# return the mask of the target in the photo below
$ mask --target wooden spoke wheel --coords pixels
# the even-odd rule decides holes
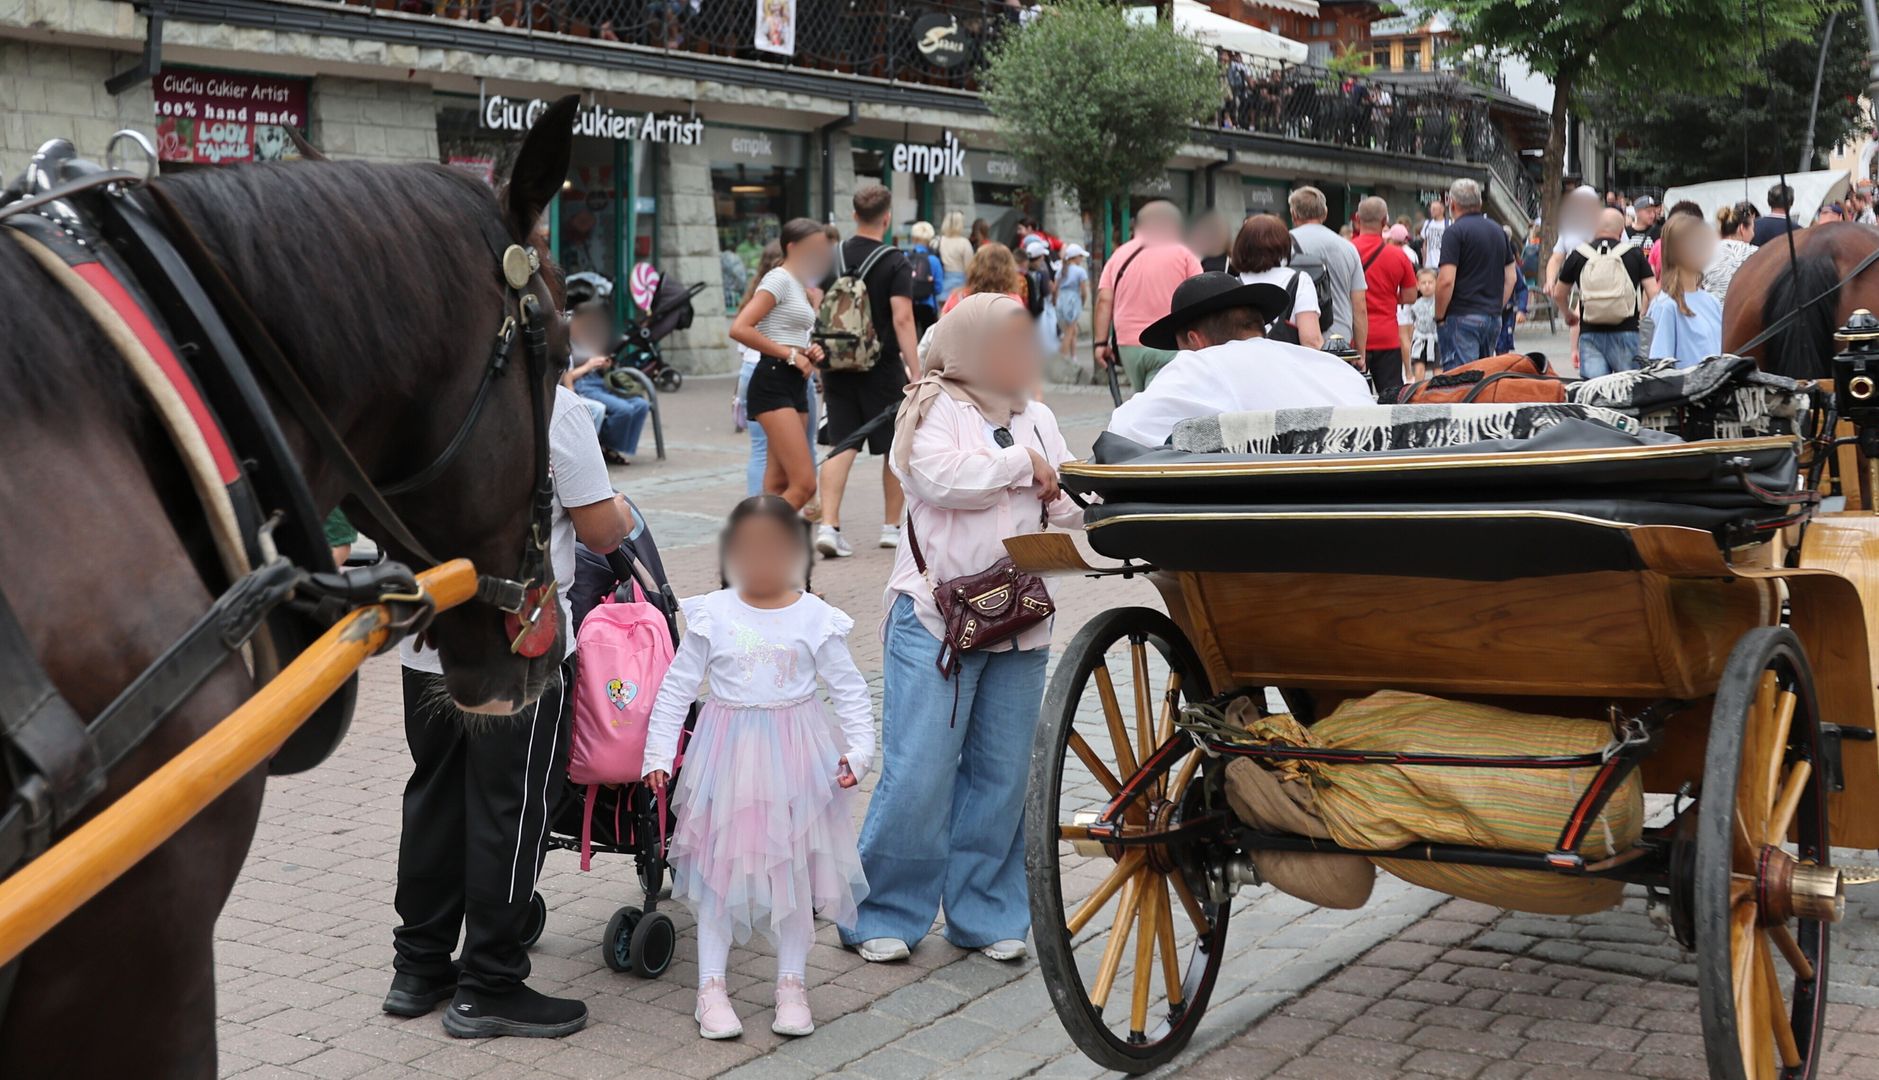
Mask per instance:
[[[1811,674],[1799,642],[1786,627],[1768,627],[1747,633],[1732,653],[1716,696],[1698,805],[1692,893],[1701,1010],[1710,1074],[1720,1080],[1811,1080],[1816,1072],[1825,1026],[1830,931],[1844,904],[1839,871],[1830,868],[1829,824],[1817,705]]]
[[[1209,696],[1204,668],[1179,628],[1163,613],[1141,607],[1107,611],[1080,630],[1061,658],[1047,693],[1034,746],[1026,808],[1026,862],[1037,954],[1058,1015],[1080,1050],[1107,1068],[1138,1074],[1166,1063],[1189,1041],[1212,989],[1223,955],[1229,904],[1210,904],[1204,884],[1205,840],[1141,846],[1103,845],[1087,838],[1086,826],[1173,732],[1180,705]],[[1190,748],[1127,815],[1127,828],[1158,832],[1176,824],[1200,806],[1202,753]]]

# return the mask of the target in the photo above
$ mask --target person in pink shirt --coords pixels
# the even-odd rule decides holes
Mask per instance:
[[[1099,368],[1119,362],[1136,391],[1145,389],[1157,371],[1174,357],[1173,351],[1148,348],[1140,344],[1141,330],[1169,312],[1174,289],[1183,281],[1202,272],[1200,261],[1182,241],[1182,216],[1173,204],[1159,199],[1144,205],[1135,217],[1133,238],[1116,249],[1104,266],[1097,291],[1092,328]]]
[[[983,571],[1005,556],[1004,538],[1082,524],[1081,510],[1058,488],[1057,467],[1071,457],[1052,412],[1029,393],[1040,377],[1041,361],[1035,327],[1024,305],[1000,293],[978,293],[962,299],[931,331],[921,380],[911,385],[898,414],[891,462],[907,494],[907,519],[885,596],[882,771],[863,826],[859,848],[870,892],[841,939],[872,963],[902,959],[930,930],[943,905],[948,942],[1006,962],[1023,957],[1030,916],[1024,867],[1023,806],[1030,750],[1041,706],[1051,625],[1040,624],[1007,641],[958,654],[959,667],[948,677],[939,668],[944,627],[933,596],[934,583]]]

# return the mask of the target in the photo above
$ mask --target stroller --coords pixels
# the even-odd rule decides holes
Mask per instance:
[[[658,343],[675,331],[689,329],[695,316],[693,301],[707,286],[703,281],[686,287],[670,274],[659,274],[649,311],[643,318],[630,314],[637,306],[629,305],[629,313],[613,352],[614,365],[633,368],[645,374],[660,392],[675,392],[682,386],[683,374],[663,361]]]
[[[620,907],[609,920],[601,939],[603,958],[610,969],[652,979],[664,973],[672,963],[678,934],[670,917],[657,910],[667,871],[665,842],[676,822],[669,806],[640,782],[600,787],[588,820],[584,786],[568,782],[551,815],[547,845],[552,849],[581,851],[585,829],[588,850],[602,854],[634,856],[643,905]],[[636,528],[615,552],[602,556],[578,546],[576,575],[568,595],[576,628],[607,592],[625,600],[636,580],[646,600],[663,611],[675,645],[679,637],[677,621],[678,605],[651,535],[637,506],[631,506]],[[547,903],[539,891],[533,896],[524,942],[532,947],[546,927]],[[697,713],[695,704],[681,734],[672,780],[675,785]]]

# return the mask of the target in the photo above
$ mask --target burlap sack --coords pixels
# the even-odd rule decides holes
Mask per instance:
[[[1542,853],[1550,851],[1595,769],[1528,769],[1299,763],[1287,761],[1261,770],[1303,793],[1319,831],[1295,827],[1289,830],[1304,835],[1326,835],[1348,849],[1389,850],[1419,841]],[[1595,721],[1538,715],[1398,691],[1385,691],[1347,702],[1308,730],[1285,716],[1259,718],[1240,707],[1228,712],[1255,737],[1309,746],[1492,756],[1581,754],[1597,751],[1611,740],[1610,727]],[[1417,885],[1499,907],[1548,914],[1586,914],[1617,905],[1623,884],[1547,873],[1377,858],[1375,865]],[[1641,783],[1635,772],[1615,791],[1579,850],[1590,861],[1631,847],[1641,833],[1644,817]],[[1255,853],[1255,862],[1264,873],[1273,853]]]
[[[1252,854],[1260,877],[1285,893],[1319,906],[1346,909],[1360,908],[1368,901],[1374,885],[1375,869],[1364,857],[1272,851],[1263,851]],[[1330,834],[1320,819],[1307,808],[1311,793],[1301,783],[1284,781],[1247,757],[1232,759],[1226,768],[1225,794],[1236,815],[1249,826],[1273,832],[1330,840]]]

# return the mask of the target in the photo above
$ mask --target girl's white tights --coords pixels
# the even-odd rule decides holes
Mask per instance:
[[[778,954],[777,973],[779,978],[792,975],[800,978],[805,975],[807,955],[814,941],[814,915],[808,909],[799,909],[788,916],[774,931]],[[724,915],[700,914],[697,930],[700,984],[709,978],[724,978],[732,941],[731,919]]]

